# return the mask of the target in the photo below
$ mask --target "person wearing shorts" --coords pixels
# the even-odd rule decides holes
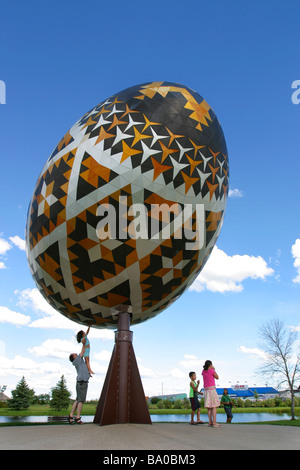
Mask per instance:
[[[75,421],[76,424],[83,424],[81,417],[81,412],[83,404],[86,400],[88,385],[90,374],[85,361],[82,356],[83,356],[83,351],[79,354],[74,353],[70,355],[69,359],[75,367],[77,372],[76,391],[76,399],[72,407],[71,413],[68,417],[69,424],[73,424],[73,420],[75,411],[77,410]]]
[[[88,382],[82,381],[77,381],[76,388],[76,401],[82,403],[84,403],[86,400],[87,391],[88,387]]]
[[[190,388],[189,397],[191,405],[192,410],[191,413],[191,420],[190,424],[194,425],[199,424],[203,424],[203,421],[200,420],[200,408],[201,410],[200,404],[198,400],[198,393],[199,379],[196,383],[196,373],[194,372],[190,372],[189,375],[191,381],[190,382]],[[197,421],[195,424],[194,420],[194,416],[196,412],[197,414]]]
[[[223,395],[221,399],[221,404],[224,405],[224,409],[226,413],[227,417],[227,423],[231,423],[233,417],[232,410],[232,403],[230,398],[228,394],[228,390],[225,388],[224,387]]]

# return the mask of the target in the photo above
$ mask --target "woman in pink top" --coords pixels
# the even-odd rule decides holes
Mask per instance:
[[[207,360],[204,365],[202,374],[203,378],[204,387],[205,393],[205,408],[207,408],[207,412],[209,420],[209,426],[216,427],[222,426],[216,422],[217,409],[220,405],[219,397],[216,391],[215,383],[215,379],[220,379],[214,368],[211,361]]]

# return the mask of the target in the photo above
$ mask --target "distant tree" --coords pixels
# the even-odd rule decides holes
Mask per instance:
[[[166,409],[172,409],[173,405],[173,401],[172,401],[168,399],[164,399],[163,402],[163,408]]]
[[[41,394],[39,395],[35,395],[33,400],[33,404],[42,405],[48,404],[50,401],[50,395],[48,394]]]
[[[237,397],[237,406],[238,408],[242,408],[246,405],[245,404],[243,399],[239,397],[238,399]]]
[[[157,397],[152,397],[151,400],[151,404],[156,405],[160,399]]]
[[[10,409],[18,410],[25,409],[29,408],[29,407],[33,401],[34,394],[34,390],[29,388],[28,384],[27,384],[24,375],[17,385],[15,389],[11,392],[12,396],[8,403]]]
[[[183,405],[184,410],[185,409],[189,409],[191,408],[191,404],[189,399],[188,398],[184,398],[182,401]],[[201,406],[203,409],[202,401],[200,401]]]
[[[174,405],[174,409],[182,409],[183,407],[183,401],[179,399],[177,399],[176,401],[175,399]]]
[[[55,387],[51,389],[51,393],[50,408],[51,408],[58,411],[67,409],[69,405],[70,401],[71,393],[67,388],[66,386],[66,382],[64,377],[63,374],[61,378]]]
[[[272,408],[276,406],[275,398],[268,398],[270,399],[266,399],[265,402],[265,406],[268,407]]]
[[[273,379],[278,378],[278,386],[286,384],[291,394],[291,412],[292,420],[295,420],[295,404],[294,392],[295,382],[300,378],[300,349],[296,342],[297,338],[296,332],[286,328],[283,322],[276,318],[260,326],[259,335],[261,340],[260,349],[264,352],[263,363],[258,372],[259,374]]]
[[[237,403],[237,399],[231,398],[231,400],[233,407],[237,407],[238,406]]]
[[[283,402],[281,398],[279,397],[275,397],[275,407],[279,407],[283,405]]]

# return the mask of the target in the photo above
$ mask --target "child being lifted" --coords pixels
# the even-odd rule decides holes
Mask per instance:
[[[90,354],[90,343],[88,337],[87,339],[88,332],[89,334],[90,327],[88,327],[88,329],[85,334],[84,330],[83,332],[82,330],[77,333],[77,340],[79,344],[80,342],[84,345],[82,346],[83,356],[81,357],[85,358],[85,361],[91,377],[94,373],[91,369],[89,356]]]

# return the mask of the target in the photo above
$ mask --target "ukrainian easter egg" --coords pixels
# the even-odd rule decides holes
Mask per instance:
[[[222,225],[228,196],[229,166],[225,139],[219,121],[208,103],[196,92],[182,85],[168,82],[152,82],[131,87],[112,96],[96,106],[75,123],[60,141],[46,162],[40,174],[30,202],[26,230],[26,252],[31,273],[40,291],[50,304],[62,314],[80,324],[103,328],[116,328],[119,312],[126,311],[131,314],[131,324],[140,323],[160,313],[179,297],[192,283],[203,267],[216,241]]]

